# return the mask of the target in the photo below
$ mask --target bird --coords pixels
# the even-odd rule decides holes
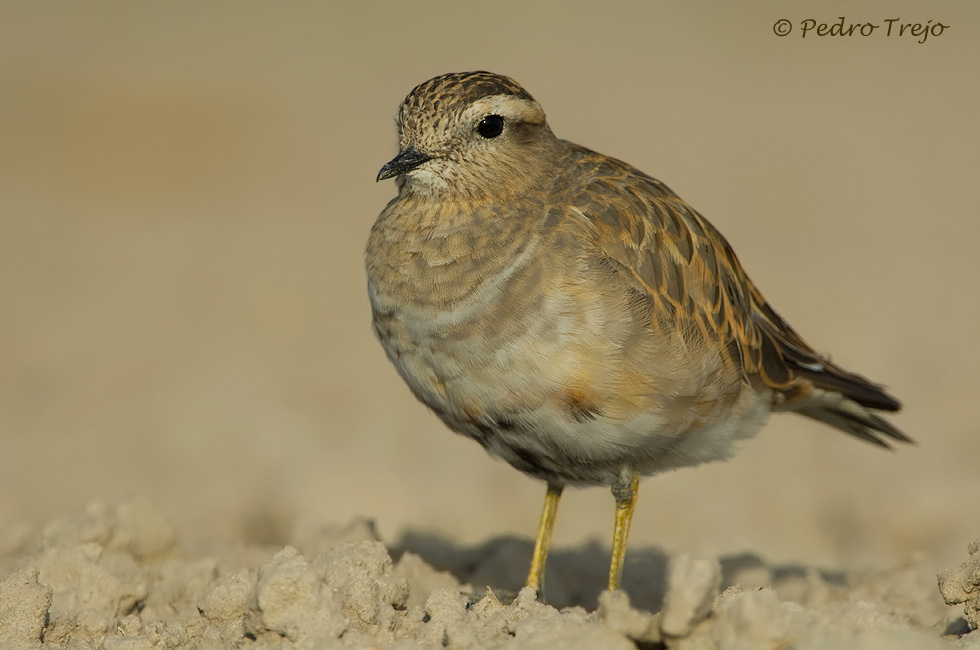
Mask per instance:
[[[416,397],[454,431],[479,443],[488,453],[546,484],[546,494],[526,584],[540,597],[559,499],[567,486],[609,486],[614,498],[615,510],[608,590],[618,590],[640,477],[730,458],[739,442],[757,434],[773,411],[801,414],[880,447],[913,440],[877,413],[900,411],[901,403],[881,386],[847,370],[815,351],[766,301],[721,233],[666,185],[629,164],[554,136],[541,105],[512,78],[484,71],[440,75],[416,86],[401,103],[396,118],[400,152],[380,169],[376,181],[394,178],[398,194],[383,209],[370,231],[365,256],[373,329],[388,357]]]

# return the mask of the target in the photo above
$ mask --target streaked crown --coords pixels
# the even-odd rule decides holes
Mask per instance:
[[[528,106],[533,106],[533,112],[540,114],[540,120],[544,122],[544,114],[533,97],[516,82],[509,77],[485,71],[450,73],[433,78],[416,86],[403,101],[399,109],[397,120],[402,147],[419,143],[409,141],[423,134],[445,133],[453,128],[463,117],[468,108],[486,98],[497,97],[503,100],[510,98]]]
[[[403,128],[419,128],[415,125],[409,126],[408,121],[429,115],[436,116],[462,110],[477,100],[488,96],[509,95],[533,101],[533,97],[516,82],[508,77],[484,71],[450,73],[433,78],[418,85],[410,92],[401,105],[399,112],[399,125]]]

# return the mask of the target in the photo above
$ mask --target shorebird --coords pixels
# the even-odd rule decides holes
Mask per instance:
[[[539,593],[559,499],[567,485],[609,485],[615,498],[615,522],[608,588],[619,588],[639,476],[730,457],[737,441],[757,434],[772,411],[793,411],[880,446],[912,440],[874,412],[900,410],[900,403],[880,386],[820,356],[773,310],[744,271],[729,243],[707,220],[660,181],[623,162],[554,136],[539,103],[511,78],[486,72],[446,74],[418,85],[401,104],[397,120],[401,151],[379,171],[377,180],[396,178],[398,193],[374,223],[367,246],[366,263],[374,329],[387,354],[412,391],[453,430],[478,442],[489,452],[548,485],[527,584]]]

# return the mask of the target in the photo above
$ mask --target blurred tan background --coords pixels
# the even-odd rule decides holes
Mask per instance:
[[[0,521],[45,522],[102,495],[147,494],[178,526],[185,539],[262,539],[301,516],[341,522],[356,515],[374,516],[390,541],[409,529],[444,535],[466,545],[504,534],[533,535],[544,489],[449,431],[410,396],[371,335],[362,260],[367,231],[395,188],[373,178],[395,151],[394,110],[413,85],[443,72],[485,68],[515,77],[544,105],[556,134],[626,160],[664,180],[724,231],[768,299],[816,346],[847,367],[889,385],[907,406],[895,422],[921,443],[889,454],[793,416],[780,416],[732,462],[650,478],[641,487],[633,544],[704,553],[757,552],[774,561],[846,566],[901,564],[919,558],[940,568],[962,560],[966,543],[980,535],[980,413],[978,249],[980,242],[980,3],[606,3],[528,3],[499,0],[493,3],[7,2],[0,5]],[[558,517],[557,546],[609,541],[613,503],[606,489],[569,492]],[[950,29],[920,45],[914,37],[798,37],[801,20],[835,23],[842,14],[852,22],[943,22]],[[779,18],[791,20],[795,31],[782,39],[772,32]]]

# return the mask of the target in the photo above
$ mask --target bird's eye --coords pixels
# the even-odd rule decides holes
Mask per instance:
[[[484,139],[491,139],[497,137],[502,133],[504,125],[504,121],[502,117],[498,115],[488,115],[481,120],[477,127],[478,132]]]

